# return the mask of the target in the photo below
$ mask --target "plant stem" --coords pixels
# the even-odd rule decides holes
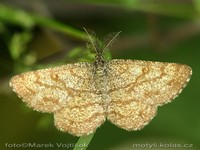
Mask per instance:
[[[47,27],[60,32],[71,36],[80,39],[84,39],[85,36],[84,32],[81,31],[77,29],[62,23],[54,20],[50,18],[44,17],[29,13],[25,11],[18,9],[13,8],[5,5],[0,4],[0,9],[1,11],[0,16],[0,20],[11,23],[16,25],[20,25],[22,27],[29,29],[36,25],[42,26],[43,27]]]
[[[72,150],[81,150],[79,149],[84,150],[86,150],[93,137],[95,133],[95,132],[87,136],[80,137],[76,144],[75,145],[74,149]]]

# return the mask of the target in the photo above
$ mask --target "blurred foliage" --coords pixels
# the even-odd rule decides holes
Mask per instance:
[[[81,27],[84,27],[95,31],[100,38],[111,32],[122,31],[120,40],[114,46],[112,52],[112,57],[123,59],[136,59],[184,63],[192,67],[194,73],[190,83],[179,97],[172,103],[159,108],[158,114],[150,124],[141,131],[129,132],[122,130],[107,122],[99,128],[95,134],[79,140],[77,144],[92,140],[88,148],[97,150],[106,149],[133,149],[133,144],[158,143],[193,144],[192,149],[200,149],[199,141],[200,137],[200,121],[199,114],[200,98],[199,94],[200,76],[199,64],[200,52],[200,23],[199,19],[200,9],[200,4],[199,0],[124,0],[98,0],[74,1],[60,0],[55,2],[51,0],[25,1],[26,0],[16,1],[2,0],[0,3],[0,104],[1,117],[0,134],[0,150],[8,149],[4,143],[22,143],[26,142],[35,143],[76,143],[78,138],[56,130],[53,124],[53,117],[49,114],[43,114],[36,112],[25,106],[10,89],[8,85],[9,80],[12,75],[26,71],[49,67],[66,63],[70,63],[80,61],[90,61],[94,59],[94,54],[88,51],[84,45],[85,35]],[[107,53],[105,57],[110,58],[110,53]],[[56,147],[53,149],[66,149],[66,147],[60,148]],[[73,149],[73,145],[68,149]]]
[[[121,7],[125,9],[135,10],[143,12],[154,13],[159,14],[176,17],[185,18],[193,18],[197,17],[197,11],[195,10],[193,5],[188,5],[188,1],[176,1],[158,0],[117,0],[112,0],[108,1],[104,0],[103,1],[95,0],[90,0],[86,1],[81,1],[95,4],[99,4],[107,6]],[[198,5],[198,0],[196,0],[196,4]]]

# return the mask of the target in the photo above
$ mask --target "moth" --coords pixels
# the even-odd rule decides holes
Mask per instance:
[[[30,107],[37,111],[49,113],[53,113],[55,126],[60,130],[76,136],[83,136],[95,132],[97,128],[107,120],[119,127],[129,131],[140,130],[150,122],[156,114],[158,107],[170,102],[181,93],[182,89],[186,86],[189,81],[192,74],[192,70],[189,66],[182,64],[162,62],[145,61],[139,60],[129,60],[119,59],[107,60],[104,58],[104,54],[111,45],[112,45],[119,33],[115,34],[102,48],[102,46],[97,38],[94,38],[85,30],[89,44],[89,48],[93,48],[95,52],[95,59],[93,63],[85,62],[79,62],[56,67],[22,73],[11,78],[10,85],[15,93]]]

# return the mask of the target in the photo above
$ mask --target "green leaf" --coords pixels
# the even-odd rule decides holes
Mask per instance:
[[[31,34],[28,32],[25,32],[21,33],[15,33],[11,39],[10,44],[9,42],[9,47],[10,53],[13,59],[15,60],[19,59],[22,54],[26,49],[27,44],[31,39]]]

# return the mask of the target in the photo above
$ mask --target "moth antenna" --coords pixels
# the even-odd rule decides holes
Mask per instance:
[[[114,43],[121,32],[122,31],[120,31],[116,33],[107,44],[103,49],[103,53],[107,48],[108,50],[108,47],[112,45]]]
[[[97,54],[97,52],[96,43],[95,45],[93,38],[95,37],[91,37],[89,33],[86,29],[86,28],[83,27],[84,30],[86,34],[88,40],[92,47],[96,52]]]

